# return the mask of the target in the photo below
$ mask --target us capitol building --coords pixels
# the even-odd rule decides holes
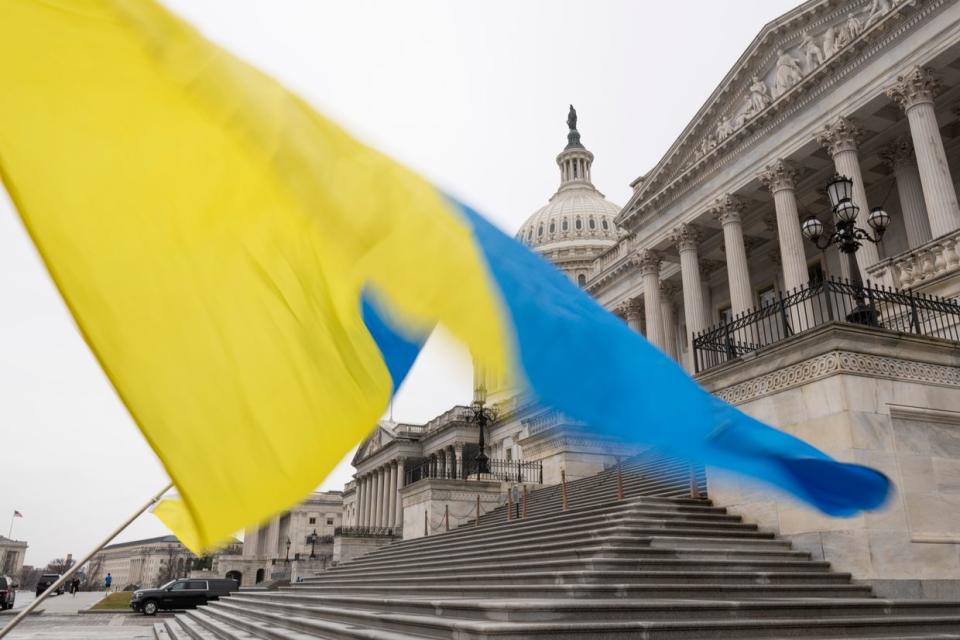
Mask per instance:
[[[705,475],[710,499],[872,586],[883,596],[960,598],[960,236],[957,179],[960,175],[960,3],[956,0],[810,0],[764,27],[655,167],[638,167],[630,198],[622,207],[611,203],[593,186],[593,154],[582,144],[575,111],[570,109],[567,143],[556,159],[561,178],[556,193],[520,227],[516,237],[552,262],[600,302],[678,362],[706,388],[750,414],[814,444],[839,459],[873,466],[893,478],[898,492],[883,510],[847,519],[830,519],[758,485],[707,468]],[[455,526],[518,496],[518,488],[589,476],[634,452],[622,443],[599,439],[581,425],[535,404],[508,380],[496,380],[477,370],[475,405],[455,407],[425,424],[383,422],[360,447],[353,462],[357,472],[343,493],[344,526],[339,533],[368,540],[417,537]],[[483,453],[489,460],[481,469],[478,422],[485,424]]]

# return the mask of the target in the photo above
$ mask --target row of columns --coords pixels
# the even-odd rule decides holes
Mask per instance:
[[[430,454],[428,458],[432,471],[437,472],[444,472],[438,475],[452,479],[462,475],[463,465],[463,444],[457,444],[444,447]]]
[[[895,141],[880,151],[881,158],[894,170],[909,246],[914,247],[960,228],[960,211],[934,109],[934,98],[941,86],[928,70],[916,67],[885,92],[906,112],[913,146],[903,140]],[[780,159],[767,166],[758,177],[773,197],[785,289],[791,290],[808,284],[808,271],[795,190],[799,172],[787,161]],[[722,194],[707,210],[722,226],[731,307],[734,315],[748,311],[754,304],[742,226],[743,202],[733,194]],[[708,327],[710,316],[705,300],[698,249],[701,234],[693,225],[683,223],[671,232],[671,239],[679,253],[687,340]],[[833,159],[836,173],[852,178],[854,186],[853,201],[859,208],[857,225],[868,230],[869,207],[858,154],[858,145],[863,136],[861,128],[849,118],[840,117],[819,133],[816,138]],[[674,323],[667,321],[662,309],[659,276],[661,258],[652,250],[640,250],[637,260],[642,278],[647,338],[666,352],[674,351],[669,335]],[[865,242],[856,255],[861,271],[879,261],[877,245]],[[627,321],[636,331],[638,318],[627,313]],[[848,277],[845,261],[841,261],[844,277]]]
[[[402,526],[402,503],[399,492],[404,483],[405,459],[398,459],[390,462],[356,478],[357,527],[389,528]]]

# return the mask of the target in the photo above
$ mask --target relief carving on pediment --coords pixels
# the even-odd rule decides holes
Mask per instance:
[[[764,71],[745,79],[741,93],[743,97],[719,114],[714,124],[695,146],[683,165],[684,169],[694,164],[736,133],[794,87],[901,4],[912,4],[917,0],[872,0],[860,3],[860,8],[839,14],[826,26],[786,35]],[[791,41],[796,42],[799,36],[798,44],[785,44]]]

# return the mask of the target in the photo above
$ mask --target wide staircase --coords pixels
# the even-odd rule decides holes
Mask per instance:
[[[263,640],[439,638],[457,640],[582,639],[845,638],[921,640],[960,639],[960,602],[894,601],[874,598],[872,590],[779,539],[704,499],[703,472],[692,474],[687,464],[643,454],[595,476],[567,483],[567,511],[559,484],[530,492],[524,518],[508,520],[506,504],[451,532],[392,544],[305,581],[276,591],[237,594],[155,624],[155,637],[165,640]]]

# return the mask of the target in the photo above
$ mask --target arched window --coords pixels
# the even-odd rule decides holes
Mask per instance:
[[[578,283],[578,285],[582,287],[585,286],[586,282],[586,278],[584,274],[579,274],[577,279]]]
[[[582,221],[579,217],[575,221],[575,226],[576,230],[581,230],[582,228]]]
[[[606,219],[602,219],[601,223],[603,230],[608,230],[608,223]]]
[[[578,163],[574,162],[573,165],[573,176],[575,180],[579,177],[578,173]]]
[[[568,219],[564,218],[561,223],[561,230],[565,232],[568,231]]]
[[[542,236],[544,231],[543,225],[541,223],[538,228],[538,237]]]
[[[596,229],[596,224],[595,219],[591,218],[590,218],[588,222],[589,227],[592,231]]]
[[[555,222],[553,222],[551,221],[549,225],[549,233],[553,234],[555,231]]]

